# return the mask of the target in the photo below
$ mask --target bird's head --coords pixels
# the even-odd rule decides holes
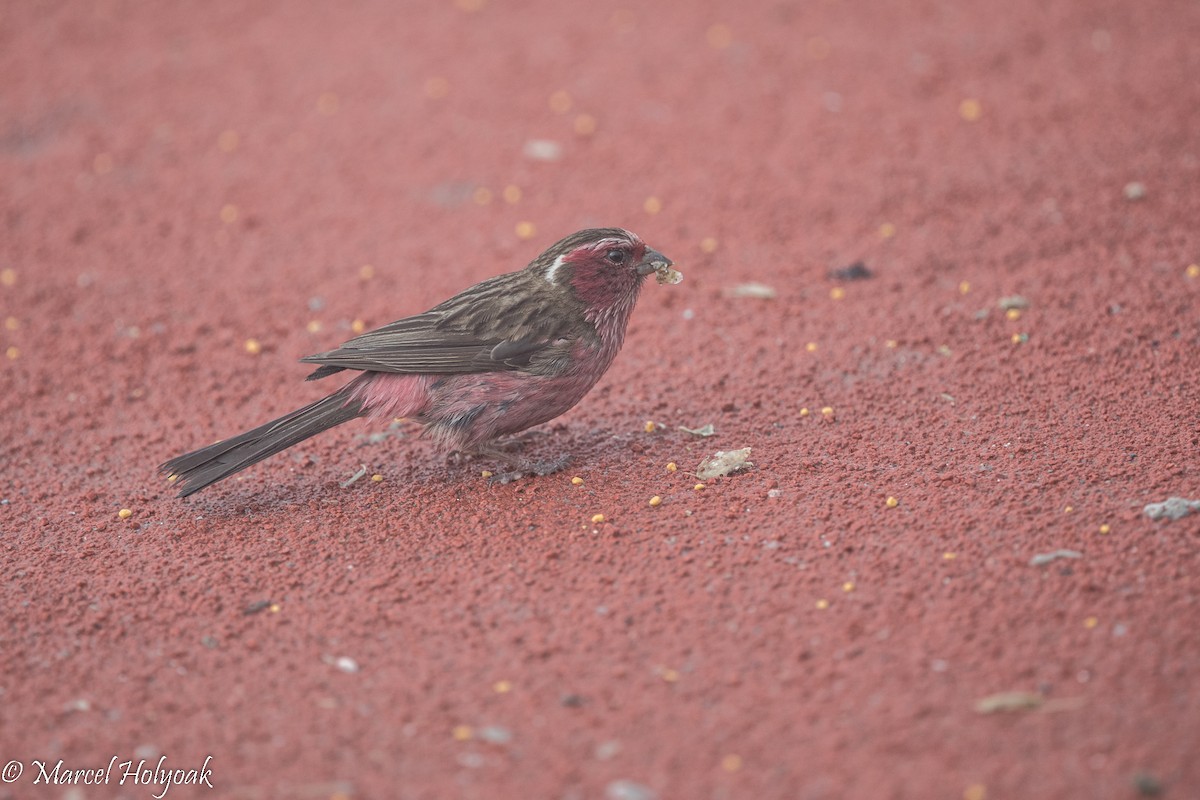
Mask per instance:
[[[557,242],[540,255],[528,268],[550,283],[571,289],[585,307],[598,310],[621,306],[631,307],[646,276],[656,272],[663,273],[674,264],[669,258],[647,246],[637,235],[620,228],[600,228],[582,230]]]

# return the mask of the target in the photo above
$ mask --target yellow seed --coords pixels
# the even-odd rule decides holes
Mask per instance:
[[[891,349],[895,349],[898,345],[898,340],[890,339],[885,341],[885,347]]]
[[[698,483],[693,486],[695,491],[700,491],[705,489],[706,488],[704,483]]]
[[[424,86],[424,91],[427,97],[434,99],[438,99],[446,97],[449,92],[449,83],[447,79],[439,76],[435,76],[426,80]]]
[[[823,60],[828,57],[831,51],[831,46],[828,41],[821,37],[817,36],[808,39],[806,43],[806,55],[813,60]]]
[[[509,693],[513,688],[511,682],[506,680],[499,680],[494,683],[492,687],[494,692],[501,694]]]
[[[588,136],[592,134],[596,131],[598,123],[596,118],[590,114],[582,113],[575,117],[573,127],[576,134],[582,136]]]
[[[521,200],[522,192],[518,186],[510,184],[503,189],[502,195],[505,202],[509,204],[516,204]]]
[[[986,786],[982,784],[974,784],[967,787],[964,791],[963,796],[963,800],[985,800],[986,796]]]
[[[17,360],[20,356],[20,350],[15,346],[11,346],[6,349],[6,357],[10,360]]]
[[[718,246],[718,240],[713,237],[705,237],[700,241],[699,246],[702,253],[709,254],[715,252]]]
[[[244,343],[244,348],[246,352],[252,355],[256,355],[260,353],[262,349],[261,343],[257,340],[253,338],[249,338]]]
[[[112,156],[107,153],[101,153],[96,155],[93,161],[93,171],[98,175],[106,174],[112,170],[114,162]]]
[[[481,473],[481,477],[485,478],[490,478],[494,475],[491,471],[487,470],[483,470]]]
[[[664,681],[671,683],[677,682],[681,676],[677,670],[668,668],[664,668],[661,673],[661,676]]]
[[[1024,340],[1024,335],[1020,333],[1015,333],[1010,337],[1013,344],[1021,344]]]
[[[384,477],[380,474],[373,474],[371,478],[372,482],[382,482]]]
[[[239,142],[239,136],[235,130],[224,130],[218,135],[217,144],[219,150],[225,153],[230,153],[237,149]]]
[[[885,239],[893,237],[896,232],[896,226],[888,221],[880,225],[879,232],[880,237]]]
[[[486,205],[491,203],[493,199],[493,194],[491,190],[486,187],[477,187],[474,191],[472,196],[475,203],[479,205]]]
[[[118,517],[122,519],[127,519],[131,517],[133,512],[127,508],[121,508],[118,513]]]
[[[1084,621],[1084,627],[1090,629],[1097,627],[1099,621],[1097,617],[1093,616],[1088,616]]]
[[[576,486],[583,485],[584,481],[581,477],[577,476],[571,477],[571,483]]]
[[[313,334],[320,332],[322,328],[322,323],[318,320],[313,320],[306,324],[306,329],[308,333]]]
[[[724,756],[721,762],[721,768],[728,772],[735,772],[741,769],[743,765],[743,760],[741,756],[736,754],[729,754]]]
[[[558,90],[551,94],[549,100],[550,109],[555,113],[560,114],[566,114],[572,108],[572,99],[570,94],[564,90]]]
[[[669,472],[673,472],[677,471],[678,467],[675,462],[669,462],[666,466],[666,470]]]
[[[964,280],[960,282],[958,289],[961,294],[966,294],[970,292],[971,286],[969,282]]]
[[[362,333],[365,329],[365,322],[361,319],[356,319],[352,321],[351,326],[352,333],[358,334]]]
[[[1016,308],[1011,308],[1006,311],[1006,319],[1014,321],[1020,319],[1021,315],[1021,310]]]
[[[605,520],[605,515],[601,513],[597,513],[591,517],[591,522],[594,524],[602,524]]]
[[[1073,506],[1069,505],[1064,508],[1064,513],[1071,513],[1074,511]]]
[[[887,496],[885,503],[888,508],[895,508],[898,504],[898,499],[893,496]]]
[[[848,581],[843,583],[842,590],[847,593],[854,591],[856,585],[852,582]]]
[[[15,331],[19,329],[20,325],[19,320],[15,317],[6,317],[5,324],[5,328],[10,331]]]
[[[656,429],[656,424],[652,421],[646,421],[644,424],[644,431],[647,433],[653,433]]]
[[[331,116],[337,112],[340,104],[338,96],[332,92],[324,92],[318,97],[317,104],[318,113],[324,116]]]
[[[1195,279],[1200,277],[1200,265],[1196,264],[1190,264],[1185,271],[1186,276],[1190,279]]]
[[[802,407],[799,412],[800,417],[806,417],[811,413],[807,407]]]
[[[531,239],[536,235],[536,227],[532,222],[526,221],[520,221],[515,227],[515,231],[518,238],[524,241]]]
[[[828,600],[822,598],[816,601],[815,605],[818,610],[824,610],[828,608],[830,604]]]
[[[652,507],[656,507],[662,504],[662,498],[656,494],[649,499],[649,505]]]
[[[833,287],[830,291],[830,295],[831,299],[836,300],[842,300],[845,296],[845,289],[841,287]]]
[[[272,603],[268,610],[272,613],[280,613],[282,607],[277,603]]]
[[[452,737],[457,741],[466,741],[471,739],[473,735],[473,731],[471,727],[467,725],[457,725],[452,730]]]
[[[805,346],[806,351],[811,353],[817,351],[818,347],[817,343],[813,342],[808,342]]]
[[[662,209],[662,203],[660,199],[654,196],[651,196],[646,198],[643,205],[644,210],[647,214],[654,215],[659,213]]]
[[[375,274],[375,268],[370,264],[364,264],[359,271],[359,277],[361,281],[368,281],[374,278]]]
[[[971,98],[963,100],[959,106],[959,113],[962,119],[969,122],[977,121],[982,116],[982,108],[981,104],[978,100]]]
[[[6,268],[0,271],[0,284],[9,287],[15,285],[17,274],[15,270],[11,268]]]
[[[173,483],[178,480],[179,476],[178,474],[171,474],[167,479],[168,483]]]
[[[955,560],[957,556],[956,553],[950,552],[943,552],[943,560],[950,561]]]
[[[238,218],[238,209],[236,205],[230,204],[226,204],[221,209],[219,215],[221,220],[227,224],[233,223]]]
[[[834,413],[834,408],[827,406],[821,409],[822,415],[826,417],[831,417]]]
[[[1107,523],[1100,525],[1099,529],[1099,533],[1103,535],[1108,535],[1111,531],[1111,527]]]
[[[715,49],[724,49],[729,47],[732,41],[732,34],[730,28],[724,24],[718,23],[710,26],[706,32],[706,38],[709,45]]]

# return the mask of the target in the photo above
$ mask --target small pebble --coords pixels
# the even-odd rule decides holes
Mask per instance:
[[[1134,181],[1126,184],[1123,190],[1125,198],[1130,201],[1137,201],[1145,198],[1147,191],[1145,185],[1140,182]]]
[[[606,786],[605,793],[606,800],[658,800],[658,795],[654,790],[644,785],[628,779],[612,781]]]
[[[508,742],[513,738],[511,733],[507,728],[493,725],[480,728],[477,734],[479,739],[495,744],[503,744]]]

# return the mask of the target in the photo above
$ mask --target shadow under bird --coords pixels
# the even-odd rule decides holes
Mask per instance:
[[[499,439],[553,419],[574,406],[606,372],[623,343],[629,319],[646,277],[655,272],[659,283],[678,283],[682,278],[669,258],[648,247],[637,235],[617,227],[581,230],[552,245],[522,270],[488,279],[423,312],[360,335],[333,350],[300,359],[319,366],[306,379],[318,380],[349,369],[360,372],[353,380],[328,396],[284,416],[236,436],[167,461],[159,468],[179,485],[183,498],[327,429],[359,417],[413,419],[444,449],[494,458],[511,470],[497,477],[504,482],[528,473],[547,474],[563,467],[567,459],[537,464],[512,456],[496,445]]]

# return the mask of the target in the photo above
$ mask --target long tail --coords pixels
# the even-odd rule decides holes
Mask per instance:
[[[169,460],[160,466],[160,471],[174,478],[180,488],[179,497],[185,497],[334,426],[341,424],[364,414],[361,402],[351,396],[346,388],[275,420],[231,438]]]

